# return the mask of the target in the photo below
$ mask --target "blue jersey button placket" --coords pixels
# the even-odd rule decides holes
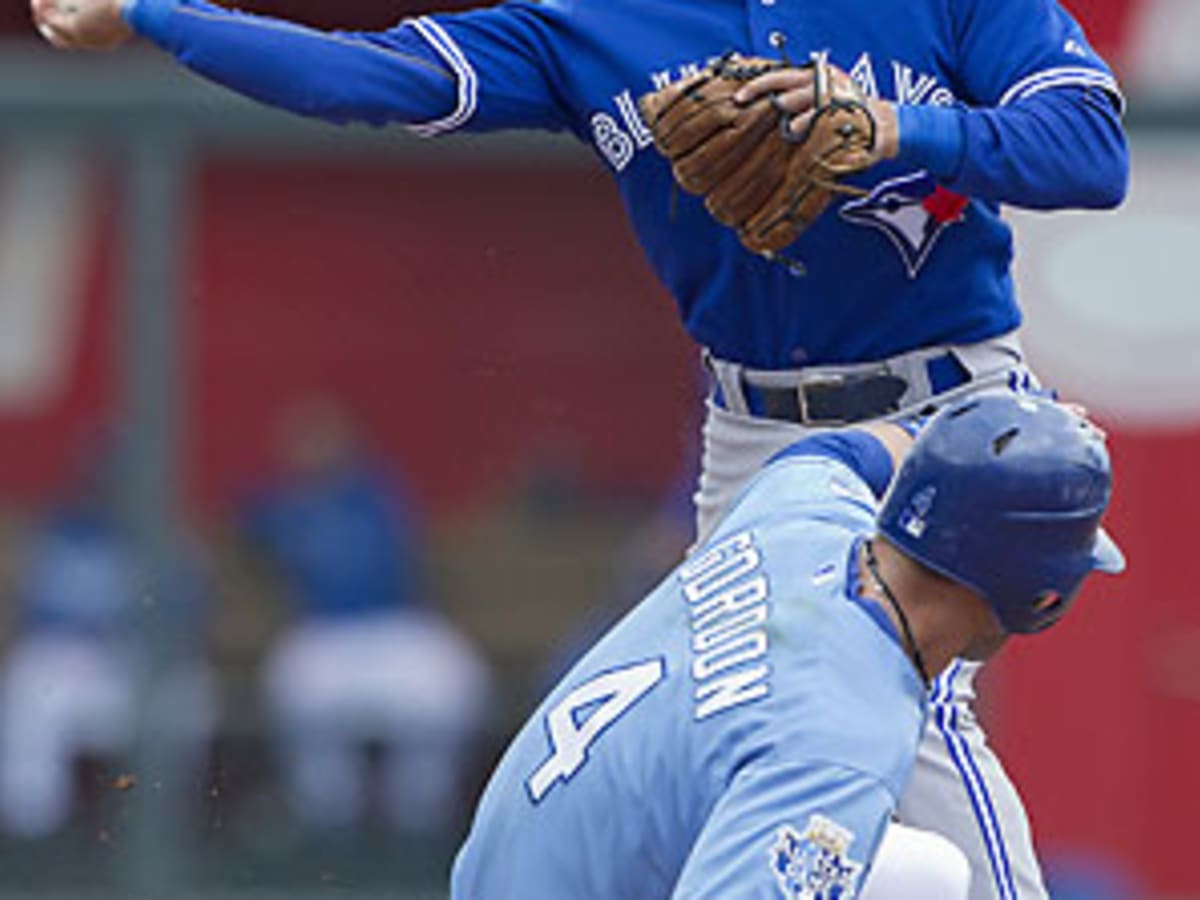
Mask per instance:
[[[783,23],[781,16],[786,0],[748,0],[745,7],[749,33],[752,37],[752,47],[746,49],[752,55],[777,58],[781,55],[780,47],[781,43],[786,44],[786,37],[780,27]]]
[[[807,17],[803,5],[787,0],[749,0],[746,7],[751,34],[755,36],[753,52],[776,59],[793,60],[807,56],[806,43],[802,37],[808,33],[805,21]]]

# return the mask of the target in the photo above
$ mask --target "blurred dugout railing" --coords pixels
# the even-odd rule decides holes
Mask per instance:
[[[125,246],[116,268],[119,286],[118,408],[135,435],[123,467],[125,508],[146,570],[163,579],[172,565],[172,535],[180,501],[178,449],[187,418],[180,384],[183,352],[178,335],[183,247],[189,216],[189,170],[195,158],[214,149],[293,158],[386,154],[390,158],[428,159],[434,151],[398,130],[336,129],[258,107],[202,83],[154,54],[134,52],[107,57],[58,55],[21,41],[0,48],[0,124],[6,144],[80,142],[114,163],[119,172],[121,223]],[[106,856],[107,882],[50,888],[37,882],[37,872],[71,867],[62,845],[24,853],[28,884],[19,870],[0,874],[0,899],[36,896],[48,900],[83,898],[185,898],[346,896],[417,900],[438,896],[438,888],[376,889],[315,874],[309,883],[275,887],[268,875],[247,874],[238,882],[209,889],[189,888],[182,872],[197,865],[181,824],[170,752],[156,738],[159,728],[147,716],[140,725],[139,778],[155,789],[132,792],[123,841],[110,847],[86,849]],[[584,165],[586,152],[572,143],[543,135],[446,139],[435,146],[438,163],[469,166],[485,152],[487,163],[535,158],[557,165]],[[1129,125],[1137,143],[1200,137],[1200,99],[1197,104],[1134,102]],[[147,693],[180,639],[165,616],[147,613],[142,633],[142,677]]]

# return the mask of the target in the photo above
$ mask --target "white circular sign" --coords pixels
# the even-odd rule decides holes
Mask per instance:
[[[1027,317],[1022,339],[1037,372],[1047,384],[1099,414],[1143,425],[1173,427],[1200,422],[1200,148],[1138,146],[1130,198],[1120,211],[1052,214],[1019,213],[1012,216],[1017,235],[1017,273],[1021,302]]]

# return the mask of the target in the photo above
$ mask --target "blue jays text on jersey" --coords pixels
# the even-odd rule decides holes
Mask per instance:
[[[857,544],[874,526],[873,494],[847,464],[818,456],[795,456],[773,463],[751,486],[712,540],[678,568],[569,672],[520,731],[492,776],[453,871],[453,900],[654,900],[735,897],[753,900],[853,898],[913,763],[924,718],[924,690],[891,625],[874,605],[858,597]]]
[[[1015,329],[1020,319],[1010,272],[1013,242],[999,211],[1001,202],[1039,208],[1114,205],[1124,194],[1128,160],[1118,116],[1119,93],[1111,72],[1056,0],[847,0],[834,4],[795,0],[655,0],[513,0],[494,8],[418,18],[381,33],[323,33],[223,10],[199,0],[131,0],[129,21],[198,72],[266,102],[338,121],[401,122],[422,134],[514,128],[568,130],[595,148],[614,176],[645,255],[674,298],[689,334],[720,358],[768,369],[880,359],[918,347],[977,342]],[[637,96],[729,50],[801,60],[820,52],[853,74],[866,91],[900,102],[901,155],[857,177],[871,197],[843,203],[802,236],[793,250],[808,266],[805,278],[749,253],[690,196],[675,196],[668,166],[649,148],[650,138],[634,107]]]

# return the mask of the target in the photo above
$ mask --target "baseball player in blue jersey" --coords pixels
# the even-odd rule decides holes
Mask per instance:
[[[737,492],[772,454],[814,430],[904,416],[1001,383],[1032,383],[1015,334],[1021,320],[1011,277],[1012,242],[1001,204],[1043,209],[1112,207],[1122,201],[1129,173],[1119,90],[1110,70],[1057,0],[757,0],[512,0],[494,8],[409,19],[382,33],[323,32],[224,9],[201,0],[31,0],[38,28],[54,45],[69,49],[112,49],[136,33],[158,44],[196,72],[260,101],[336,122],[399,123],[426,137],[458,130],[525,128],[569,131],[592,148],[614,177],[643,251],[676,300],[684,327],[701,347],[712,376],[697,502],[699,535],[710,535]],[[751,56],[802,60],[818,53],[852,78],[888,127],[877,164],[853,179],[863,196],[837,201],[788,250],[806,265],[805,274],[750,252],[693,197],[675,193],[672,176],[637,108],[639,96],[688,75],[730,49]],[[967,708],[976,663],[954,661],[936,678],[927,734],[898,811],[901,820],[949,836],[971,858],[971,900],[1046,897],[1022,804]],[[746,87],[749,94],[769,89],[788,110],[797,112],[811,99],[802,79],[785,69]]]
[[[900,890],[861,885],[913,765],[928,708],[928,674],[992,644],[998,634],[1040,632],[1061,618],[1090,570],[1121,571],[1122,556],[1099,527],[1112,482],[1101,435],[1076,414],[1052,402],[997,392],[960,400],[937,414],[918,438],[879,508],[876,502],[907,434],[891,424],[809,437],[785,450],[750,482],[716,532],[585,656],[540,705],[499,762],[453,870],[451,900],[682,900],[708,898],[816,900],[950,900],[967,897],[967,873]]]

